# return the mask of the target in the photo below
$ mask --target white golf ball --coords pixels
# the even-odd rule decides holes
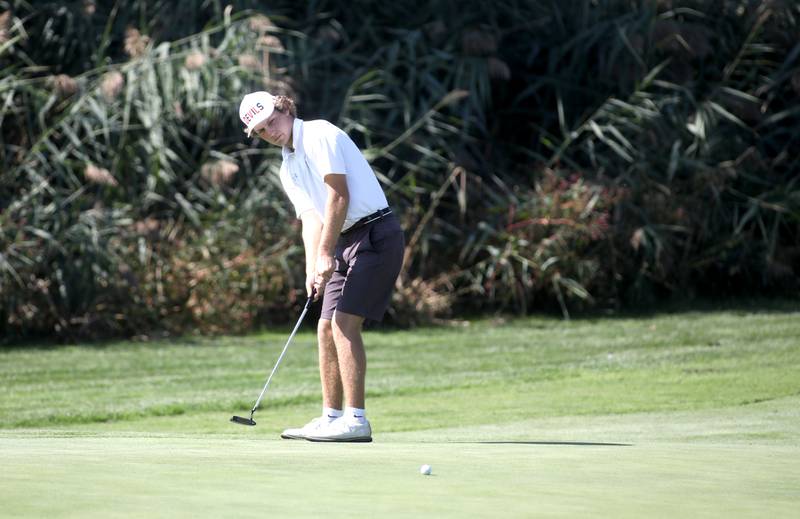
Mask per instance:
[[[419,469],[421,474],[426,475],[430,475],[432,472],[432,468],[430,465],[424,464]]]

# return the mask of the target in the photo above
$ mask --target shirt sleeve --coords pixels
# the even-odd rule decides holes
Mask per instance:
[[[341,142],[342,134],[335,132],[326,133],[323,134],[310,140],[306,147],[306,155],[309,161],[312,165],[316,173],[324,179],[327,175],[332,173],[339,174],[347,174],[344,156],[344,150]]]
[[[280,173],[280,178],[282,186],[288,197],[292,203],[295,209],[296,217],[299,218],[301,214],[314,208],[313,204],[309,196],[292,181],[288,172],[285,166],[282,166]]]

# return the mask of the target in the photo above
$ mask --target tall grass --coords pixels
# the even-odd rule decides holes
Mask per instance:
[[[457,308],[516,311],[553,306],[566,316],[579,307],[637,305],[673,294],[796,293],[800,276],[800,200],[796,148],[800,7],[788,2],[711,1],[499,2],[292,3],[216,2],[136,2],[0,3],[0,329],[6,338],[42,334],[67,338],[121,334],[240,331],[294,315],[303,271],[297,224],[275,178],[280,152],[244,139],[235,111],[242,93],[262,88],[296,97],[303,119],[326,118],[346,129],[364,151],[402,219],[409,244],[391,315],[397,323],[426,321]]]

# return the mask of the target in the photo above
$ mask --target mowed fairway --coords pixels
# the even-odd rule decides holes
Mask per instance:
[[[672,313],[646,317],[564,321],[548,318],[472,322],[469,326],[366,333],[369,363],[367,408],[376,441],[361,445],[334,445],[277,439],[283,427],[300,425],[319,412],[315,342],[309,326],[296,338],[256,417],[256,428],[228,423],[232,413],[247,415],[288,335],[286,330],[247,337],[0,350],[0,517],[410,517],[796,517],[800,506],[800,310],[795,303],[770,304],[768,310],[747,309]],[[421,464],[433,465],[432,476],[419,475]]]

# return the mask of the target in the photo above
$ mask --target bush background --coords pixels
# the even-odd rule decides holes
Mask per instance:
[[[242,94],[259,88],[295,97],[302,119],[325,118],[344,128],[363,149],[403,222],[408,246],[389,321],[401,325],[428,322],[469,312],[525,312],[639,308],[671,297],[796,296],[800,287],[800,186],[797,150],[800,146],[800,6],[790,0],[633,1],[574,1],[561,6],[549,1],[239,2],[130,0],[68,2],[0,1],[0,336],[5,343],[38,336],[67,340],[162,333],[234,333],[293,320],[302,301],[303,257],[298,225],[277,180],[281,152],[245,138],[236,111]]]

